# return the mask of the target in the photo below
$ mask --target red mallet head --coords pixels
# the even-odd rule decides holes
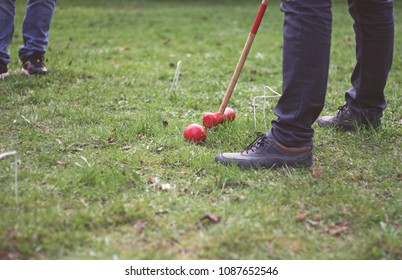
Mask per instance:
[[[227,107],[224,112],[223,116],[225,120],[232,121],[236,118],[236,112],[231,108]]]
[[[206,140],[206,129],[202,126],[198,124],[192,124],[188,126],[187,126],[184,131],[184,137],[187,141],[196,142],[194,143],[202,142]]]
[[[219,113],[206,113],[203,117],[203,124],[204,126],[209,128],[219,124],[223,122],[224,120],[223,115]]]
[[[212,114],[214,115],[217,125],[218,124],[220,124],[224,122],[224,116],[218,112]]]

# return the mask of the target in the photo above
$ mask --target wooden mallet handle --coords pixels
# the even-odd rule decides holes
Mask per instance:
[[[249,34],[246,42],[238,62],[229,84],[222,102],[219,109],[218,113],[223,114],[230,100],[233,91],[236,85],[241,72],[256,35],[266,10],[269,0],[263,0],[260,6],[252,27]]]

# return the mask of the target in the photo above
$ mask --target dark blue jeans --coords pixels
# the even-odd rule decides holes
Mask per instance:
[[[48,43],[50,24],[55,10],[56,0],[28,0],[22,28],[22,32],[24,45],[19,48],[19,56],[22,60],[35,52],[45,53]],[[8,47],[11,43],[14,31],[15,3],[16,0],[0,0],[0,59],[7,64],[10,62],[10,54]]]
[[[284,13],[284,23],[283,32],[284,36],[283,55],[283,93],[275,109],[276,120],[272,121],[273,132],[278,141],[290,147],[312,146],[314,132],[312,125],[323,109],[327,85],[330,55],[332,22],[331,0],[282,0],[281,9]],[[384,90],[392,62],[393,55],[394,31],[393,0],[348,0],[350,13],[354,21],[357,63],[351,77],[351,88],[347,90],[345,99],[348,106],[356,116],[375,116],[381,115],[386,106],[384,95]]]

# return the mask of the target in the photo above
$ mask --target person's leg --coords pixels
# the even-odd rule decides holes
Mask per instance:
[[[15,0],[1,0],[0,3],[0,59],[6,66],[10,61],[10,53],[8,47],[12,41],[14,30],[15,5]]]
[[[354,28],[356,36],[356,53],[357,63],[351,77],[352,86],[346,93],[345,98],[348,106],[354,115],[365,116],[361,121],[381,116],[386,107],[386,102],[384,96],[384,90],[392,62],[393,55],[394,31],[393,0],[349,0],[349,10],[354,20]]]
[[[393,0],[348,0],[349,6],[349,11],[354,20],[354,24],[356,47],[356,56],[357,62],[351,77],[352,88],[348,89],[345,95],[346,104],[341,108],[336,116],[327,116],[321,117],[318,121],[319,126],[334,126],[343,129],[353,130],[360,126],[377,128],[381,123],[382,114],[386,107],[386,103],[384,95],[384,90],[391,67],[393,55],[394,35],[394,27]]]
[[[283,93],[275,109],[277,119],[272,121],[273,133],[276,139],[282,144],[291,147],[313,146],[312,140],[314,132],[311,126],[323,109],[327,85],[330,53],[332,20],[331,5],[331,0],[282,0],[281,9],[284,13],[284,25],[283,32],[284,36],[283,55]]]
[[[21,60],[23,61],[33,54],[36,53],[44,54],[48,45],[49,31],[55,8],[56,2],[55,0],[29,0],[27,6],[24,18],[22,30],[23,35],[23,39],[24,45],[20,47],[19,54]]]
[[[282,0],[281,9],[285,13],[284,28],[283,67],[283,94],[278,102],[275,111],[277,119],[271,122],[273,127],[267,134],[260,134],[258,138],[241,153],[221,153],[216,156],[216,161],[225,164],[233,164],[247,168],[252,167],[293,166],[309,166],[313,163],[312,146],[313,130],[311,126],[323,108],[325,97],[328,75],[332,20],[330,0]]]
[[[24,45],[19,48],[19,56],[23,64],[21,74],[26,75],[40,75],[47,74],[48,70],[44,63],[44,56],[48,43],[50,26],[53,16],[56,3],[56,0],[28,0],[28,2],[22,29]]]

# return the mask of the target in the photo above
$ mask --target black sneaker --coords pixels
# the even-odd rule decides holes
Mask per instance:
[[[45,65],[44,62],[44,57],[42,53],[36,52],[30,56],[23,60],[23,67],[21,71],[21,74],[26,76],[33,75],[43,75],[48,73],[49,71]]]
[[[4,63],[1,59],[0,61],[0,79],[4,79],[9,76],[8,68],[6,63]]]
[[[216,156],[215,160],[220,163],[225,164],[235,164],[240,167],[245,168],[268,168],[276,166],[312,166],[313,160],[312,147],[292,148],[286,147],[275,140],[270,130],[267,134],[257,133],[258,137],[242,152],[236,153],[221,153]]]
[[[347,104],[346,104],[338,108],[337,114],[333,116],[325,116],[318,118],[317,122],[320,127],[334,127],[341,130],[348,131],[355,131],[359,128],[372,128],[377,129],[381,124],[381,117],[375,116],[369,118],[365,116],[361,117],[354,115],[352,111],[348,108]]]

